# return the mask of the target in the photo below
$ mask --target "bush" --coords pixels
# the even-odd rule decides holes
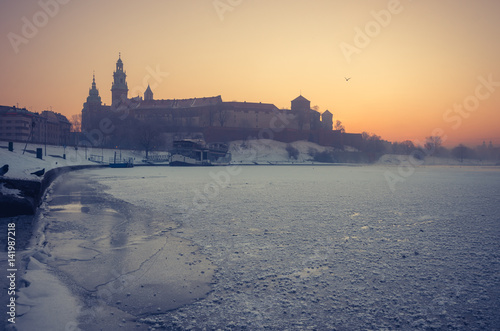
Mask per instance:
[[[315,154],[313,158],[315,162],[333,163],[337,162],[336,161],[333,153],[332,152],[324,151],[325,152],[320,152]]]
[[[286,146],[286,150],[288,154],[288,158],[297,160],[299,155],[299,153],[298,149],[295,148],[289,144]]]

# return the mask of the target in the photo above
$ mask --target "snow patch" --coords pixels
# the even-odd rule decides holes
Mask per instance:
[[[0,194],[3,195],[16,196],[14,197],[22,198],[21,194],[20,196],[21,191],[17,189],[11,189],[4,186],[4,183],[0,183]]]
[[[111,149],[89,148],[80,147],[76,150],[75,147],[48,146],[33,144],[29,144],[24,152],[25,143],[14,143],[14,149],[11,153],[6,147],[7,142],[0,142],[0,167],[5,164],[9,164],[9,171],[2,177],[35,181],[41,179],[30,173],[43,169],[47,172],[52,169],[60,167],[79,165],[96,165],[97,163],[89,160],[93,154],[106,163],[117,154],[121,153],[121,158],[134,158],[136,163],[142,163],[142,158],[141,154],[134,151],[124,150],[123,151]],[[42,148],[43,152],[43,159],[36,158],[36,148]],[[66,153],[66,160],[62,157]]]
[[[232,155],[232,163],[239,164],[283,164],[312,163],[314,154],[327,151],[332,152],[336,150],[332,147],[327,147],[306,141],[298,141],[290,143],[286,143],[267,139],[255,139],[257,140],[234,141],[230,143],[229,151]],[[287,149],[290,146],[298,151],[297,158],[290,158]]]

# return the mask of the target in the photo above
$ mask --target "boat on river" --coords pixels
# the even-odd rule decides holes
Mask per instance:
[[[228,151],[228,145],[224,143],[214,143],[206,144],[200,140],[179,140],[173,142],[173,148],[170,152],[171,155],[170,160],[170,166],[206,166],[229,165],[231,159],[231,155]]]
[[[121,154],[121,150],[119,157],[116,152],[116,150],[114,156],[115,157],[111,157],[109,163],[109,167],[114,168],[129,168],[134,167],[134,159],[132,158],[122,158]]]

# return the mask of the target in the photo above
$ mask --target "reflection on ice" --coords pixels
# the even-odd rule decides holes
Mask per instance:
[[[89,183],[80,172],[66,175],[56,183],[50,193],[49,206],[50,210],[45,217],[44,242],[43,250],[35,255],[64,280],[80,298],[83,311],[80,315],[84,329],[94,329],[106,320],[107,330],[114,330],[122,319],[133,320],[135,316],[163,313],[203,297],[210,289],[214,269],[211,263],[199,252],[198,248],[188,241],[174,236],[169,232],[179,226],[163,215],[156,214],[105,195],[95,183]]]

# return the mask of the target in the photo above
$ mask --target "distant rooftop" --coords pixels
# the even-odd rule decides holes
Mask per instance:
[[[0,113],[3,114],[12,113],[30,115],[37,115],[37,113],[34,113],[30,111],[25,108],[19,108],[15,106],[1,106],[0,104]]]
[[[293,100],[292,101],[292,102],[297,101],[305,101],[310,102],[310,101],[301,95],[298,96],[300,97],[298,97]]]
[[[258,109],[268,111],[278,110],[278,108],[273,104],[266,103],[244,102],[237,102],[234,101],[230,102],[224,102],[224,105],[228,106],[236,110],[245,110]]]
[[[182,99],[153,100],[134,100],[131,102],[136,104],[134,108],[187,108],[201,107],[220,104],[223,102],[220,95],[219,96],[198,98]]]

